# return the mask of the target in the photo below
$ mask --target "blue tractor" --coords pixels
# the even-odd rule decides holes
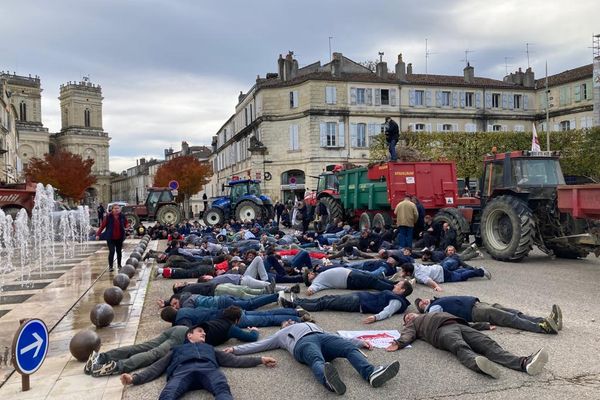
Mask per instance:
[[[242,222],[254,220],[259,221],[265,221],[274,217],[274,208],[270,198],[261,194],[260,185],[260,181],[254,180],[236,180],[231,182],[225,187],[229,188],[229,194],[225,196],[221,196],[212,198],[210,208],[203,214],[203,220],[207,226],[211,226],[225,223],[228,219],[233,218]]]

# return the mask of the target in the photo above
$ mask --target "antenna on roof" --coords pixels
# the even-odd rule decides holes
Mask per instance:
[[[329,36],[328,39],[329,45],[329,49],[330,61],[332,61],[332,53],[331,42],[334,37],[333,36]]]
[[[528,69],[530,66],[530,53],[534,53],[531,51],[530,52],[529,46],[533,45],[535,44],[531,43],[527,42],[526,45],[527,64]]]
[[[428,40],[426,37],[425,42],[425,72],[426,76],[428,73],[428,60],[429,56],[433,54],[438,54],[430,51],[429,52],[428,44]]]
[[[475,52],[472,50],[467,49],[463,52],[465,53],[465,58],[459,61],[466,62],[464,63],[468,66],[471,60],[469,60],[469,53]]]
[[[379,57],[380,61],[380,63],[382,62],[382,58],[384,54],[384,52],[378,52]]]
[[[511,57],[506,56],[504,57],[505,67],[505,71],[507,76],[509,74],[508,69],[509,66],[513,66],[511,65],[509,65],[508,62],[509,59],[513,59],[513,57]]]

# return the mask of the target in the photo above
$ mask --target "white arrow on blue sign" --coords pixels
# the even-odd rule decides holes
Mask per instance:
[[[38,370],[42,364],[46,356],[48,349],[49,340],[47,327],[44,322],[38,319],[29,319],[20,328],[15,339],[13,350],[16,363],[15,367],[21,374],[31,374]]]

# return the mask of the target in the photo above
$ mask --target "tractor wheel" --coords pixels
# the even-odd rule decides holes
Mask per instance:
[[[455,208],[444,208],[437,212],[433,219],[433,224],[441,226],[445,221],[455,230],[456,234],[456,242],[458,246],[457,250],[459,250],[463,243],[468,240],[469,230],[469,224],[461,213]]]
[[[319,200],[324,203],[328,211],[329,221],[333,221],[335,218],[339,218],[340,222],[344,220],[344,211],[341,202],[332,197],[324,197]]]
[[[156,214],[156,220],[162,224],[168,225],[170,224],[175,225],[180,223],[182,219],[182,214],[180,208],[174,205],[168,204],[160,207]]]
[[[203,217],[204,222],[206,226],[213,226],[219,224],[223,224],[225,220],[224,216],[223,211],[217,208],[211,208],[204,212]]]
[[[265,205],[267,206],[263,206],[263,215],[264,215],[266,219],[274,219],[275,217],[275,213],[273,205]]]
[[[371,229],[372,225],[372,215],[366,212],[364,212],[360,215],[359,224],[359,230],[361,231],[365,229]]]
[[[133,228],[134,230],[138,230],[137,229],[140,224],[140,219],[136,214],[132,213],[127,213],[126,212],[125,217],[130,228]],[[102,222],[101,220],[100,223]]]
[[[16,207],[7,207],[3,208],[3,210],[6,216],[10,215],[12,217],[13,221],[16,220],[18,214],[21,209],[22,208]]]
[[[486,205],[483,211],[481,219],[481,234],[483,245],[491,256],[497,260],[506,261],[518,261],[526,257],[532,249],[536,232],[536,223],[532,211],[525,202],[515,197],[507,195],[503,195],[494,199]]]
[[[557,245],[555,246],[548,246],[548,248],[552,250],[555,256],[559,258],[570,259],[586,258],[590,251],[574,246],[570,245],[562,246]]]
[[[240,202],[236,208],[235,215],[237,220],[243,222],[254,220],[258,221],[262,219],[263,215],[262,211],[262,207],[261,207],[249,200],[245,200]]]
[[[385,213],[377,213],[373,218],[372,223],[372,227],[375,228],[379,228],[382,230],[387,226],[392,226],[393,222],[392,219],[389,214]]]

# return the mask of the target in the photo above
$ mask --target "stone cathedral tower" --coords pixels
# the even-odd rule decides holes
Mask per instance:
[[[93,188],[88,189],[89,200],[106,203],[110,201],[109,143],[110,138],[102,126],[102,93],[100,85],[95,85],[85,78],[79,82],[70,82],[60,86],[60,102],[62,127],[60,132],[55,134],[51,146],[51,152],[53,144],[58,149],[66,150],[80,155],[85,159],[90,158],[95,161],[92,171],[97,180]]]

